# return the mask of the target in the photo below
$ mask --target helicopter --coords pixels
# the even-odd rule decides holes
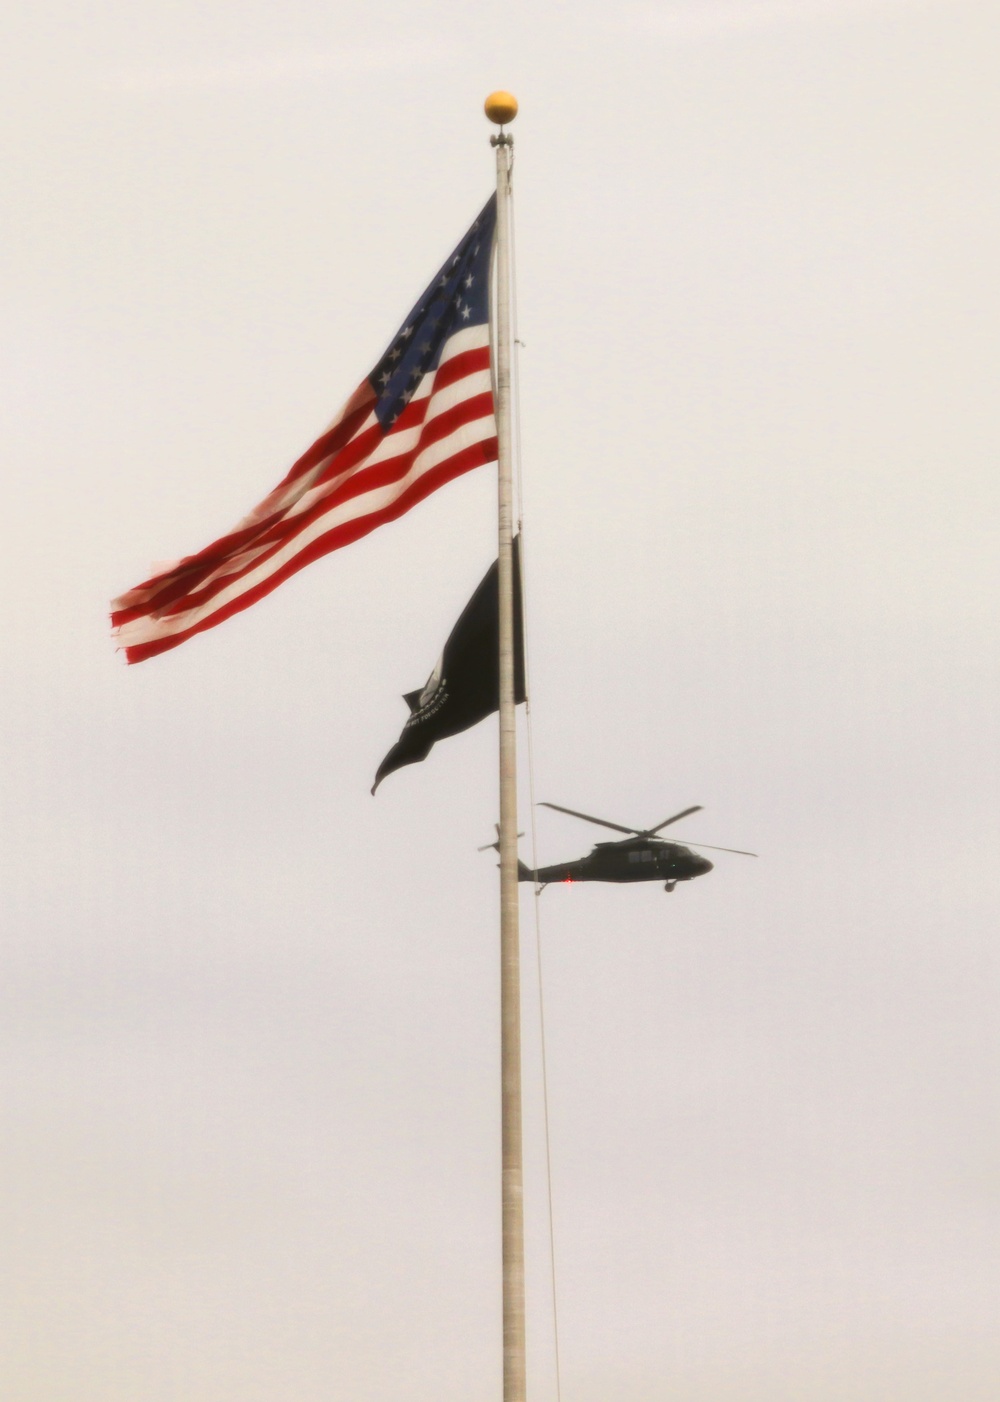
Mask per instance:
[[[519,881],[535,881],[541,888],[553,882],[603,881],[617,883],[663,880],[665,892],[672,893],[678,882],[691,880],[712,870],[714,864],[684,845],[655,836],[664,828],[702,809],[701,804],[689,807],[653,827],[641,830],[625,826],[555,804],[542,802],[543,806],[628,835],[623,840],[598,842],[588,855],[580,859],[533,870],[519,859],[518,876]],[[692,846],[756,857],[755,853],[694,842]],[[498,848],[498,842],[487,847]]]

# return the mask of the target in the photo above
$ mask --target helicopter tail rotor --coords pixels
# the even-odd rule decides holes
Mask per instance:
[[[497,835],[494,842],[478,847],[477,851],[482,852],[488,850],[494,850],[499,851],[500,831],[499,824],[495,824],[496,833]],[[516,836],[520,839],[526,834],[519,832]]]
[[[481,852],[492,849],[499,851],[499,834],[500,836],[499,824],[495,824],[496,833],[497,835],[494,842],[478,847],[477,851]]]

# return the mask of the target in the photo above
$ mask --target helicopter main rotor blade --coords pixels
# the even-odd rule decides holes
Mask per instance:
[[[701,847],[724,852],[740,855],[746,855],[752,857],[757,858],[759,854],[741,850],[742,849],[732,849],[699,842],[690,842],[685,839],[682,845],[686,846]]]
[[[695,805],[684,810],[665,820],[655,827],[643,831],[639,835],[646,837],[651,836],[657,833],[667,826],[672,824],[689,815],[698,811],[702,811],[703,805]]]
[[[624,826],[551,803],[540,801],[540,806],[544,806],[604,827],[634,836],[641,835],[639,830]]]

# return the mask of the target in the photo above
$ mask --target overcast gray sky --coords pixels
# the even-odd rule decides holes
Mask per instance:
[[[0,68],[5,226],[0,332],[7,533],[3,556],[2,845],[0,1391],[9,1402],[460,1402],[500,1395],[497,878],[488,842],[496,814],[495,721],[451,740],[368,796],[373,775],[459,611],[494,554],[494,476],[485,469],[447,487],[403,520],[306,570],[246,614],[162,657],[126,670],[107,636],[109,599],[223,532],[270,489],[368,371],[494,180],[482,98],[499,85],[519,95],[515,176],[530,649],[538,797],[641,826],[701,802],[676,835],[754,850],[684,888],[554,887],[541,900],[564,1402],[991,1402],[1000,1395],[997,1070],[998,786],[998,38],[995,6],[956,0],[739,0],[354,6],[43,1],[7,15]],[[532,903],[523,893],[531,1397],[554,1400]],[[542,809],[539,859],[579,856],[600,833]]]

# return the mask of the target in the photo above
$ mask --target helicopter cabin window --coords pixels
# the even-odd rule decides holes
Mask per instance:
[[[651,862],[655,860],[654,852],[646,851],[633,851],[629,853],[629,859],[630,863]]]

